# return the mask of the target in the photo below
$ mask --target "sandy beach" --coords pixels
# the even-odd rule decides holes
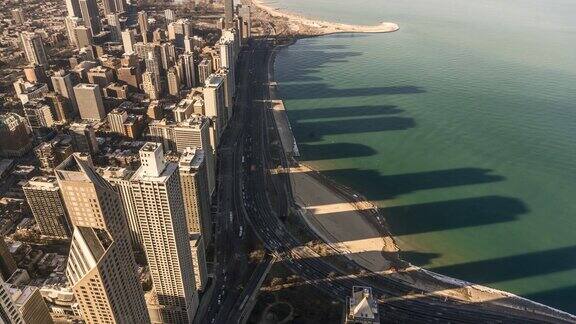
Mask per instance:
[[[382,22],[381,24],[372,26],[337,23],[309,18],[293,13],[282,11],[267,4],[262,0],[246,0],[256,7],[275,18],[287,19],[288,27],[291,32],[300,34],[301,35],[323,35],[341,33],[385,33],[397,31],[399,28],[398,24],[390,22]]]

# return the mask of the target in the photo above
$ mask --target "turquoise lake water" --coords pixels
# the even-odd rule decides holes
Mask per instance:
[[[576,314],[576,1],[564,0],[280,0],[268,2],[278,7],[333,21],[367,24],[389,21],[399,23],[401,30],[395,33],[372,35],[337,35],[301,40],[295,45],[281,51],[276,62],[276,77],[304,160],[334,179],[352,187],[380,205],[406,258],[413,263],[447,275],[509,291]]]

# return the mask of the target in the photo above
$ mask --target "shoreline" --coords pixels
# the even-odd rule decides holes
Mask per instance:
[[[339,242],[338,237],[339,233],[330,231],[319,222],[314,223],[314,217],[318,213],[301,202],[297,203],[300,208],[299,214],[302,221],[333,250],[347,257],[361,267],[373,272],[396,276],[398,280],[429,293],[461,301],[467,303],[488,303],[509,309],[511,311],[530,312],[561,321],[576,321],[576,316],[569,313],[505,291],[446,276],[411,264],[400,256],[401,251],[387,225],[385,216],[377,205],[354,190],[327,177],[317,170],[299,161],[299,157],[293,157],[300,168],[306,168],[310,174],[303,173],[305,177],[309,178],[319,183],[319,187],[299,188],[295,185],[292,171],[290,175],[294,196],[310,196],[314,192],[318,192],[320,188],[330,191],[334,197],[338,197],[351,206],[350,211],[357,214],[368,226],[372,226],[381,233],[382,243],[372,240],[355,245]],[[361,257],[359,251],[369,251],[374,248],[374,244],[381,249],[378,254],[382,255],[382,260],[375,260],[371,257]],[[280,126],[290,130],[289,135],[293,146],[298,147],[287,116],[287,111],[283,109],[284,118],[287,125]],[[271,58],[273,62],[276,57],[277,50],[293,45],[299,37],[294,36],[292,40],[284,45],[277,46]],[[274,80],[274,64],[269,76],[270,80]],[[301,35],[310,37],[322,36],[327,34]],[[341,232],[347,233],[349,228],[344,228]],[[327,211],[322,211],[319,220]],[[253,3],[260,0],[248,0]],[[291,15],[283,15],[284,18]]]
[[[391,242],[392,246],[385,244],[381,252],[388,255],[384,260],[397,267],[385,270],[370,269],[365,261],[352,254],[342,242],[335,242],[329,239],[333,233],[325,233],[325,228],[315,225],[313,220],[314,212],[310,212],[309,206],[297,204],[301,209],[300,216],[306,225],[317,235],[324,240],[326,244],[336,251],[353,261],[358,265],[374,273],[397,277],[397,281],[406,283],[431,295],[446,297],[466,303],[486,303],[500,306],[515,311],[528,312],[548,317],[558,320],[576,322],[576,315],[523,297],[506,291],[447,276],[412,264],[400,257],[402,250],[397,246],[393,234],[389,232],[385,217],[378,206],[353,189],[335,181],[307,164],[297,161],[299,168],[307,168],[309,173],[304,176],[314,179],[323,187],[330,191],[336,196],[340,196],[352,205],[363,204],[370,208],[356,208],[355,211],[362,216],[369,225],[376,224],[381,226],[380,230],[385,232],[388,236],[381,237],[387,242]],[[296,196],[299,191],[308,197],[319,188],[304,188],[296,189],[291,172],[291,181]],[[347,227],[342,229],[345,233],[349,230],[347,222]],[[396,254],[395,258],[390,256],[391,252]],[[322,218],[322,214],[317,218]]]
[[[372,263],[369,258],[357,257],[358,253],[352,252],[349,245],[337,241],[337,234],[329,231],[321,225],[316,227],[311,220],[316,214],[313,207],[311,212],[308,206],[297,204],[300,208],[299,214],[302,222],[329,246],[333,250],[338,252],[353,261],[359,266],[372,272],[397,276],[397,280],[432,294],[454,299],[467,303],[490,303],[517,312],[529,312],[550,318],[552,320],[576,322],[576,315],[567,312],[517,295],[509,292],[451,277],[416,266],[401,258],[401,250],[397,244],[393,235],[389,230],[385,215],[377,205],[353,189],[333,180],[307,164],[301,162],[299,154],[292,157],[298,168],[308,169],[304,176],[318,182],[320,186],[315,189],[308,188],[297,190],[293,178],[293,173],[289,171],[295,201],[299,191],[306,197],[321,188],[330,192],[333,197],[343,199],[345,203],[352,206],[351,211],[361,216],[368,226],[372,226],[381,233],[382,243],[380,253],[383,259]],[[373,31],[381,26],[358,26],[312,20],[296,14],[282,12],[267,5],[263,4],[263,0],[245,0],[272,18],[281,18],[302,25],[319,23],[338,29],[334,31],[323,30],[316,33],[300,33],[289,35],[289,41],[285,44],[276,46],[268,64],[275,62],[277,51],[296,43],[299,38],[323,36],[338,33],[376,33],[393,32],[399,29],[398,25],[393,23],[382,23],[391,28],[384,31]],[[292,133],[292,129],[282,102],[282,114],[286,115],[281,123],[288,123],[280,127],[288,128],[292,146],[297,147],[296,139]],[[274,64],[271,64],[272,68],[269,75],[270,82],[275,82]],[[333,26],[352,26],[359,29],[351,30],[339,29]],[[388,265],[389,269],[382,271],[382,265]],[[363,244],[374,244],[374,239]],[[347,232],[349,228],[343,228],[342,232]],[[322,211],[320,218],[327,212]],[[369,269],[373,266],[380,269]],[[274,99],[282,101],[279,97]]]
[[[398,24],[391,22],[383,22],[378,25],[359,25],[339,23],[332,22],[305,17],[299,14],[289,12],[278,9],[266,4],[264,0],[245,0],[249,3],[274,18],[278,18],[286,20],[288,27],[288,33],[293,33],[301,36],[316,36],[343,33],[387,33],[399,30]]]

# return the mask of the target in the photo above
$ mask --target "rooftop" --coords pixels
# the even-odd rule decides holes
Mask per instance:
[[[192,148],[187,147],[184,151],[181,156],[179,163],[180,169],[188,171],[191,170],[196,170],[200,167],[204,160],[204,152],[202,149]]]
[[[100,86],[96,84],[84,83],[82,83],[77,85],[73,88],[80,89],[88,89],[92,90],[97,88]]]
[[[59,189],[57,181],[55,177],[51,176],[47,177],[43,176],[36,176],[31,179],[24,187],[28,188],[41,189],[48,189],[57,190]]]
[[[224,78],[220,75],[212,74],[205,80],[205,83],[206,87],[217,87],[224,82]]]

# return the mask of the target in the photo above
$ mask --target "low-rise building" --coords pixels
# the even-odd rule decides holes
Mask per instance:
[[[347,298],[344,322],[346,324],[369,324],[380,323],[380,316],[377,303],[372,293],[372,287],[354,286],[352,290],[352,296]]]

